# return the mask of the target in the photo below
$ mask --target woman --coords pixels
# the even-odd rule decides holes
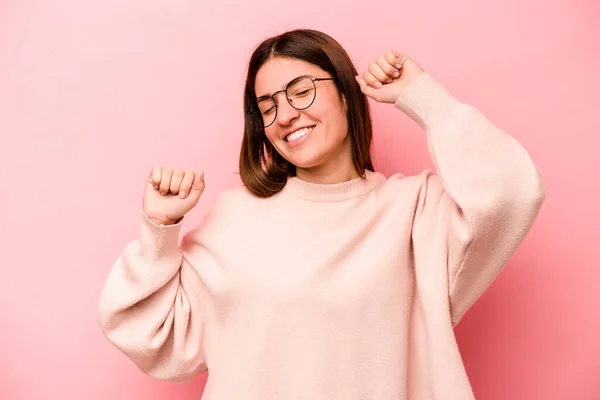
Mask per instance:
[[[203,174],[155,167],[149,176],[143,198],[140,239],[128,245],[109,275],[99,305],[100,322],[105,335],[146,373],[162,379],[185,380],[209,368],[210,372],[203,398],[208,400],[323,399],[424,399],[465,400],[473,397],[452,329],[493,280],[529,230],[545,196],[538,171],[522,146],[486,119],[478,110],[455,99],[415,62],[399,52],[385,52],[359,77],[347,54],[333,38],[314,30],[293,30],[259,44],[250,61],[245,92],[245,128],[239,167],[244,187],[222,193],[201,224],[178,240],[184,214],[195,206],[204,188]],[[407,177],[397,174],[388,179],[373,170],[370,154],[371,124],[366,95],[379,102],[394,104],[427,131],[430,149],[437,171]]]

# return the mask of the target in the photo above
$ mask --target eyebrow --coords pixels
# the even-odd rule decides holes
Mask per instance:
[[[273,95],[271,94],[261,94],[263,95],[256,97],[257,101],[264,100],[265,98],[269,98]],[[283,84],[285,85],[282,85],[280,90],[284,90],[287,84]],[[295,77],[294,79],[296,79]]]
[[[267,94],[263,94],[263,95],[257,97],[256,100],[258,102],[271,99],[272,97],[272,96]]]

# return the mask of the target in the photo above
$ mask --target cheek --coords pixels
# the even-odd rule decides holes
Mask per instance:
[[[346,113],[343,102],[335,95],[329,97],[319,108],[319,114],[322,120],[327,119],[330,125],[334,126],[338,129],[344,129],[347,125],[347,118]]]
[[[328,125],[336,131],[336,135],[345,135],[347,132],[347,117],[346,113],[342,107],[336,108],[328,110]]]
[[[272,143],[274,143],[278,137],[276,129],[273,129],[273,127],[270,127],[270,130],[268,127],[265,131],[265,134],[268,140]]]

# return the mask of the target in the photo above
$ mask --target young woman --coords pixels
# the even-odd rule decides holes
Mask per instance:
[[[545,196],[539,173],[522,145],[486,119],[478,110],[455,99],[413,60],[399,52],[386,51],[359,77],[348,55],[334,39],[316,30],[294,30],[262,42],[250,59],[245,92],[246,118],[239,168],[245,186],[222,193],[201,224],[178,240],[184,215],[196,205],[204,187],[203,173],[155,167],[147,179],[141,218],[141,238],[127,245],[108,276],[99,306],[100,323],[105,336],[145,372],[160,379],[183,380],[210,369],[203,399],[212,400],[326,400],[473,399],[452,328],[495,278],[529,230]],[[406,177],[398,174],[387,179],[373,170],[370,153],[372,131],[366,95],[379,102],[393,104],[424,128],[436,170]]]

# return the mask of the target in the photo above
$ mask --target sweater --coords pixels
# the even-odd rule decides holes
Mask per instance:
[[[387,178],[379,172],[366,171],[366,176],[338,184],[313,184],[292,176],[282,191],[269,198],[256,198],[244,187],[223,191],[206,212],[202,223],[179,237],[185,218],[176,225],[155,225],[142,212],[140,237],[126,246],[109,273],[99,301],[99,322],[105,337],[151,377],[175,381],[186,380],[209,369],[203,400],[466,400],[475,398],[453,333],[457,322],[493,281],[529,231],[545,196],[541,176],[524,147],[471,106],[458,101],[427,73],[422,73],[400,96],[395,105],[424,129],[435,168],[413,176],[397,174]]]

